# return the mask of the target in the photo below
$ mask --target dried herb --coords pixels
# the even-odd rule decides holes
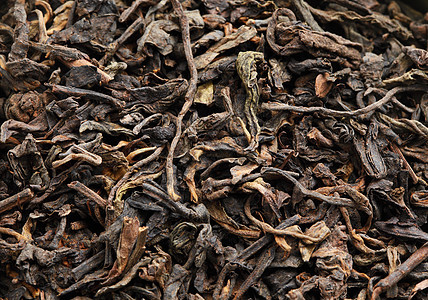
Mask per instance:
[[[0,6],[0,263],[0,295],[2,299],[427,299],[428,119],[428,16],[423,1],[361,0],[205,1],[151,0],[4,0]]]

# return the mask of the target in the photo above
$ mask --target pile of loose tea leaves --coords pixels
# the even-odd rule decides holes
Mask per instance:
[[[191,299],[275,299],[428,299],[428,12],[427,1],[355,0],[226,0],[1,0],[0,13],[0,299],[115,299]]]

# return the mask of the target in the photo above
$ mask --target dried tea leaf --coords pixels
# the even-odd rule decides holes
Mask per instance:
[[[115,262],[106,279],[103,284],[105,285],[109,285],[119,277],[125,269],[132,250],[138,235],[138,230],[140,223],[137,218],[131,218],[124,216],[122,224],[122,228],[119,240],[119,244],[117,248],[117,258]]]
[[[237,31],[225,37],[207,50],[205,53],[195,58],[195,64],[197,69],[201,69],[207,66],[221,53],[227,50],[237,47],[238,45],[247,41],[254,37],[257,33],[256,28],[243,25],[243,26],[239,27]]]
[[[210,80],[209,82],[203,84],[199,86],[195,95],[194,103],[204,104],[205,105],[209,106],[213,104],[214,102],[214,91],[213,84]]]
[[[238,224],[231,218],[227,215],[224,209],[221,204],[212,202],[206,202],[205,205],[209,211],[210,215],[218,224],[222,226],[227,230],[242,237],[249,238],[258,238],[261,233],[259,230],[250,229],[245,226]]]
[[[324,74],[320,74],[316,77],[315,84],[315,92],[317,97],[324,98],[330,91],[333,86],[333,82],[329,80],[329,74],[327,73],[322,73]]]
[[[128,285],[131,281],[133,278],[137,277],[137,273],[141,267],[145,266],[146,265],[150,262],[150,258],[144,258],[134,265],[132,267],[123,277],[120,281],[112,285],[105,287],[102,288],[98,290],[95,296],[98,297],[108,292],[111,292],[119,289]]]
[[[177,42],[176,38],[168,33],[172,31],[179,29],[178,25],[174,22],[169,20],[158,20],[150,23],[145,30],[144,34],[137,42],[138,46],[137,51],[141,52],[145,46],[145,44],[150,44],[154,46],[159,50],[162,55],[166,55],[170,54],[173,50]]]
[[[427,82],[428,80],[428,76],[427,72],[424,71],[419,69],[411,69],[411,70],[407,72],[402,75],[388,79],[383,80],[382,83],[384,86],[389,87],[398,86],[396,85],[404,84],[408,85],[417,83],[423,81]]]
[[[80,125],[79,132],[82,133],[86,131],[95,131],[115,136],[116,135],[124,134],[132,137],[134,134],[132,131],[115,123],[107,122],[106,121],[98,122],[90,120],[87,120]]]
[[[275,214],[278,219],[280,219],[280,201],[279,201],[277,196],[272,189],[270,184],[265,182],[262,178],[259,178],[254,181],[251,182],[247,182],[242,185],[243,190],[255,190],[259,192],[262,196],[263,200],[265,200],[269,205]]]
[[[426,279],[416,284],[412,290],[412,292],[410,298],[411,299],[420,291],[421,291],[425,289],[428,287],[428,279]]]
[[[0,6],[0,270],[0,296],[9,299],[33,298],[182,299],[375,299],[386,291],[386,297],[425,297],[428,245],[420,246],[427,238],[428,177],[427,156],[428,81],[427,20],[416,1],[405,3],[386,0],[281,1],[77,0],[45,1],[4,0]]]
[[[55,17],[54,18],[53,23],[49,29],[47,30],[47,34],[50,35],[54,34],[55,32],[59,32],[63,29],[64,29],[68,21],[73,4],[74,6],[74,1],[67,1],[61,5],[53,12]]]
[[[395,236],[400,238],[411,239],[415,239],[419,240],[428,241],[428,234],[419,228],[415,223],[399,221],[398,217],[393,217],[387,221],[376,221],[374,226],[386,234]]]
[[[273,14],[268,26],[266,37],[269,45],[278,55],[287,56],[303,52],[307,52],[316,57],[326,57],[330,58],[339,57],[343,58],[340,62],[347,66],[358,66],[361,59],[360,51],[362,47],[360,44],[349,41],[340,36],[327,32],[322,32],[314,31],[301,23],[296,22],[296,17],[291,10],[284,8],[279,8]]]
[[[291,81],[292,77],[288,70],[287,69],[287,65],[285,62],[272,58],[273,59],[269,59],[269,64],[272,68],[270,70],[269,75],[269,79],[272,83],[277,89],[283,89],[285,83],[287,83]]]
[[[254,163],[250,162],[244,165],[237,165],[231,168],[230,167],[230,172],[233,178],[232,179],[232,183],[236,184],[239,181],[244,177],[242,176],[248,175],[253,171],[258,168],[258,165]]]
[[[331,232],[330,230],[323,221],[321,221],[316,223],[309,228],[305,231],[305,235],[310,236],[314,238],[317,238],[318,242],[316,243],[311,242],[313,241],[304,240],[300,240],[299,243],[299,249],[302,256],[302,260],[305,262],[309,261],[318,243],[323,241]]]
[[[413,47],[405,46],[407,47],[403,47],[403,52],[410,57],[415,64],[420,68],[424,69],[428,68],[428,51],[421,49],[420,49]]]
[[[259,101],[260,93],[257,81],[257,69],[256,64],[264,61],[264,57],[263,54],[259,52],[248,51],[246,52],[239,52],[236,64],[236,70],[244,85],[247,94],[244,105],[244,112],[250,129],[251,137],[250,145],[248,149],[255,150],[258,146],[258,140],[261,129],[257,117],[257,113]]]
[[[428,190],[422,190],[412,193],[410,200],[412,204],[418,206],[426,208],[428,208]]]
[[[164,84],[156,86],[149,86],[138,88],[127,89],[126,91],[113,91],[112,95],[127,102],[125,110],[126,113],[133,112],[137,112],[141,110],[148,113],[153,114],[166,111],[169,107],[175,103],[180,97],[184,95],[188,87],[188,83],[186,79],[177,78],[177,79],[170,80]]]
[[[36,145],[36,141],[31,134],[28,134],[22,144],[18,145],[14,148],[8,151],[7,155],[14,174],[15,182],[19,186],[32,185],[41,189],[47,188],[49,184],[50,178],[49,173],[46,167],[42,156]]]

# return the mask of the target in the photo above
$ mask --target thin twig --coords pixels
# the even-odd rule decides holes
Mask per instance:
[[[172,0],[173,7],[179,18],[182,35],[184,50],[190,74],[189,86],[185,96],[185,102],[176,120],[176,133],[174,139],[172,140],[167,158],[166,170],[167,178],[167,190],[169,195],[174,201],[178,201],[181,197],[174,192],[175,180],[173,168],[173,163],[174,153],[182,132],[182,121],[185,115],[188,111],[193,103],[194,97],[196,92],[198,76],[192,53],[188,18],[184,13],[181,3],[177,0]]]
[[[1,201],[0,202],[0,213],[2,213],[13,208],[13,207],[18,206],[24,203],[33,199],[34,195],[33,191],[29,188],[27,188],[22,191]]]
[[[67,185],[68,187],[73,189],[77,191],[79,193],[85,196],[89,199],[92,200],[99,205],[104,209],[106,209],[107,203],[107,201],[95,192],[82,183],[78,181],[73,181]]]
[[[334,205],[349,207],[359,208],[359,206],[352,200],[345,198],[329,196],[324,195],[315,191],[306,189],[302,184],[291,175],[289,171],[285,171],[277,168],[269,167],[263,167],[261,174],[271,173],[275,173],[286,178],[292,182],[300,191],[304,195],[313,199],[316,199]]]
[[[370,299],[373,300],[379,299],[379,295],[390,287],[396,284],[416,267],[420,264],[426,259],[428,258],[428,243],[426,243],[415,252],[403,263],[395,269],[395,271],[390,274],[385,278],[379,281],[376,285],[374,289]]]
[[[127,21],[128,18],[134,13],[135,13],[138,8],[144,1],[145,0],[137,0],[133,2],[130,7],[123,11],[119,18],[119,22],[123,23],[123,22]]]
[[[416,174],[413,169],[407,161],[405,157],[398,146],[394,143],[391,143],[390,146],[393,152],[397,153],[399,155],[403,162],[404,166],[407,170],[409,173],[410,177],[411,177],[414,184],[418,183],[420,179]]]
[[[109,45],[109,47],[104,56],[100,61],[100,65],[104,65],[113,57],[116,52],[124,42],[128,39],[136,32],[145,26],[145,20],[143,16],[139,16],[130,26],[129,25],[123,34],[113,42]]]
[[[413,86],[396,87],[387,92],[383,98],[376,102],[363,108],[352,111],[340,111],[326,108],[322,107],[310,107],[296,106],[280,103],[263,103],[261,107],[266,110],[279,111],[291,111],[301,113],[318,113],[323,115],[339,117],[351,117],[361,115],[378,109],[393,99],[393,96],[398,93],[405,92],[415,92],[419,91],[424,92],[428,91],[428,87],[423,85],[415,85]]]

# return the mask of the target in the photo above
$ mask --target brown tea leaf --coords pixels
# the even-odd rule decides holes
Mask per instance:
[[[315,84],[315,92],[318,97],[323,98],[328,94],[333,86],[333,82],[331,81],[329,81],[329,74],[327,73],[323,73],[325,74],[320,74],[316,77]]]

